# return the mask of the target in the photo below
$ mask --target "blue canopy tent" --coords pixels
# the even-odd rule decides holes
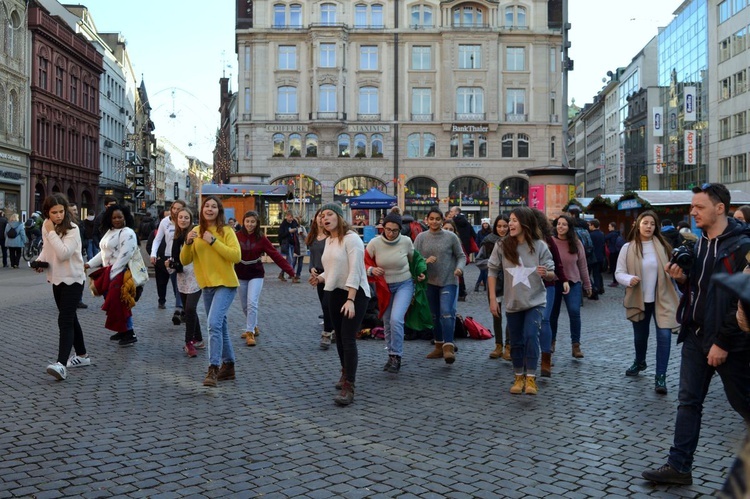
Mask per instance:
[[[354,209],[389,209],[397,204],[397,198],[393,196],[384,193],[376,188],[371,188],[366,193],[356,197],[351,198],[349,201],[350,207]]]

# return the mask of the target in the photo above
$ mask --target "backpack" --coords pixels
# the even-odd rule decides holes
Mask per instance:
[[[587,262],[593,263],[595,262],[594,255],[594,249],[592,240],[589,233],[587,229],[576,227],[575,231],[581,241],[584,248]]]
[[[454,338],[461,339],[468,337],[468,333],[462,315],[456,314],[454,333]]]
[[[18,235],[18,233],[15,226],[11,226],[7,233],[7,237],[10,239],[13,239],[17,237]]]
[[[418,222],[414,221],[409,224],[409,231],[410,229],[409,237],[410,237],[413,242],[419,234],[423,231],[421,226]]]
[[[484,340],[493,338],[493,335],[491,331],[480,323],[468,315],[464,320],[464,324],[469,338],[480,340]]]

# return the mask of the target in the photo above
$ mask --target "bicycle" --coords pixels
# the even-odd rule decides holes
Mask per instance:
[[[43,243],[41,236],[33,239],[28,239],[24,246],[22,251],[22,255],[25,261],[30,262],[36,259],[41,252]]]

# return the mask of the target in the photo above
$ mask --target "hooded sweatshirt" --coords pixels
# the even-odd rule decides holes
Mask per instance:
[[[497,277],[499,272],[503,272],[504,284],[504,297],[506,313],[512,313],[521,312],[539,306],[546,306],[546,290],[544,282],[537,272],[537,266],[543,266],[550,272],[554,272],[555,268],[552,255],[545,241],[534,240],[531,247],[527,242],[518,245],[519,264],[517,265],[507,260],[502,251],[502,245],[496,245],[488,262],[488,276]]]

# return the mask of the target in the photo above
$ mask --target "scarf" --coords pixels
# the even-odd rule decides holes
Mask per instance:
[[[679,300],[673,280],[669,277],[664,269],[669,260],[668,259],[664,247],[658,239],[654,238],[653,243],[658,263],[657,284],[655,292],[655,317],[658,327],[672,329],[678,327],[675,312],[678,307]],[[635,286],[626,288],[625,297],[623,303],[626,309],[626,318],[633,322],[642,321],[645,317],[645,307],[641,283]],[[636,243],[632,242],[627,247],[626,261],[627,273],[637,276],[642,276],[642,255],[638,255]]]

